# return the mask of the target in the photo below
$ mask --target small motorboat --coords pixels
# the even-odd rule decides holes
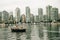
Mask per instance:
[[[11,32],[26,32],[26,29],[24,27],[20,26],[19,27],[17,26],[12,28],[11,27]]]

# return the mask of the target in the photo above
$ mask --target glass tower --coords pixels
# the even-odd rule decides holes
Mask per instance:
[[[58,8],[52,8],[52,13],[51,18],[53,22],[55,19],[55,21],[58,20]]]
[[[46,8],[47,18],[48,21],[51,21],[51,12],[52,6],[48,5]]]
[[[26,22],[30,22],[30,8],[28,7],[26,7]]]
[[[9,16],[8,12],[6,11],[1,12],[3,13],[3,20],[5,23],[8,22]]]
[[[17,7],[15,10],[16,16],[16,21],[19,22],[20,20],[20,8]]]
[[[0,22],[2,22],[2,12],[0,12]]]
[[[42,21],[43,21],[43,9],[42,8],[38,8],[38,12],[39,18],[39,22]]]

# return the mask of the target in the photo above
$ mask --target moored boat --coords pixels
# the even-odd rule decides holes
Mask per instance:
[[[11,32],[26,32],[26,28],[24,28],[24,27],[20,25],[21,26],[16,26],[12,28],[11,27]]]

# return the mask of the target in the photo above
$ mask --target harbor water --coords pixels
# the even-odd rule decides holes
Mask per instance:
[[[25,24],[27,28],[26,30],[27,31],[22,33],[18,32],[20,33],[14,32],[16,33],[11,32],[11,31],[10,27],[13,27],[11,26],[5,28],[0,28],[0,40],[60,40],[60,24],[54,23],[38,23],[32,24],[34,23],[30,24],[32,23],[27,23]],[[13,25],[14,25],[14,24],[13,23]]]

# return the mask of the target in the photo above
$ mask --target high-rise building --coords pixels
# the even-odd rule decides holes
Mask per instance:
[[[43,15],[43,21],[47,21],[47,15]]]
[[[21,16],[21,22],[26,22],[26,17],[23,13]]]
[[[58,20],[60,20],[60,12],[58,15]]]
[[[19,22],[20,20],[20,8],[17,7],[15,10],[16,16],[16,22]]]
[[[28,7],[26,7],[26,22],[30,22],[30,8]]]
[[[50,21],[51,21],[51,14],[52,6],[48,5],[46,8],[47,20]]]
[[[14,21],[13,20],[13,12],[10,12],[9,19],[10,22]]]
[[[0,22],[2,22],[2,12],[0,12]]]
[[[5,23],[8,22],[9,18],[9,13],[6,11],[1,12],[3,13],[3,20]]]
[[[38,8],[38,12],[39,18],[39,22],[42,21],[43,21],[43,9],[42,8]]]
[[[30,19],[33,24],[34,21],[34,15],[32,14],[30,14]]]
[[[52,13],[51,17],[52,21],[56,20],[54,21],[58,20],[58,8],[52,8],[52,12],[50,13]]]
[[[35,16],[34,17],[34,22],[39,22],[39,16],[37,15]]]

